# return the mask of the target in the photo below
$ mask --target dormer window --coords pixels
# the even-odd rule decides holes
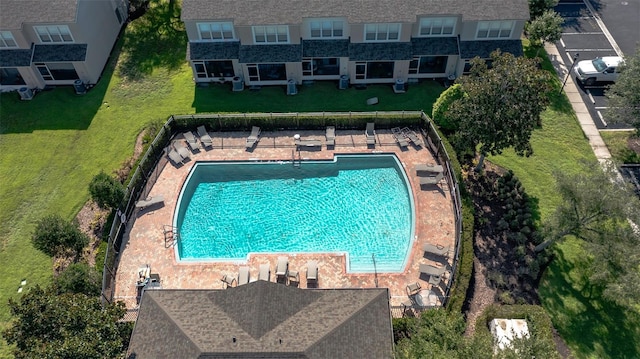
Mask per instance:
[[[420,36],[453,36],[456,23],[456,18],[451,17],[449,18],[440,17],[436,18],[422,18],[420,21]]]
[[[342,38],[344,35],[344,22],[341,20],[333,20],[328,19],[324,20],[318,20],[310,21],[309,25],[310,27],[310,38]]]
[[[49,26],[33,26],[42,43],[55,43],[74,42],[69,29],[67,25],[53,25]]]
[[[253,26],[254,40],[256,44],[289,43],[289,37],[288,26],[280,25],[282,26]]]
[[[365,41],[395,41],[399,40],[400,36],[400,24],[394,23],[388,24],[365,24]]]
[[[235,39],[233,28],[233,24],[230,22],[212,22],[210,23],[197,23],[200,39],[204,41],[227,41]]]

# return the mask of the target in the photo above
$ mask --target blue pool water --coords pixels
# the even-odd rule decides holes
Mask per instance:
[[[290,162],[228,163],[197,163],[188,177],[179,199],[175,222],[179,234],[178,255],[181,261],[231,261],[246,260],[248,253],[300,252],[347,253],[349,272],[402,272],[411,247],[413,235],[413,202],[403,169],[394,155],[337,156],[335,161],[303,162],[300,167],[294,167]]]

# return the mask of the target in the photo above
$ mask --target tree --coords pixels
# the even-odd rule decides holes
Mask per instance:
[[[441,94],[434,104],[432,112],[432,117],[435,123],[442,129],[446,131],[454,131],[459,128],[459,124],[452,122],[450,118],[446,115],[451,103],[463,97],[464,93],[460,84],[455,84],[444,91]]]
[[[57,293],[80,293],[89,296],[96,296],[100,295],[101,289],[101,278],[99,274],[96,270],[85,263],[73,263],[66,268],[59,276],[55,278],[54,283]]]
[[[35,248],[51,256],[61,255],[68,250],[74,250],[76,254],[81,253],[82,249],[88,244],[89,240],[88,236],[81,232],[77,226],[71,223],[66,221],[58,215],[54,214],[42,218],[37,224],[32,237],[32,242]]]
[[[611,123],[626,123],[632,125],[636,130],[637,135],[640,136],[640,45],[633,56],[626,57],[621,69],[617,82],[610,87],[605,93],[608,100],[608,108],[604,114],[606,120]]]
[[[98,175],[94,176],[89,186],[89,190],[93,200],[102,208],[116,208],[120,206],[125,196],[125,188],[119,181],[101,171]]]
[[[89,297],[83,294],[66,294],[58,295],[52,287],[44,289],[38,286],[23,295],[19,302],[9,299],[9,306],[14,319],[9,327],[2,333],[8,343],[16,346],[13,352],[14,358],[75,358],[96,359],[120,357],[126,349],[131,331],[131,325],[118,321],[123,318],[126,311],[123,303],[109,304],[103,309],[98,297]]]
[[[518,155],[530,156],[533,152],[530,142],[530,137],[536,125],[540,123],[540,115],[550,101],[546,94],[550,89],[550,74],[538,68],[539,60],[513,56],[512,54],[496,51],[491,54],[492,67],[488,68],[487,64],[479,58],[472,59],[471,75],[458,79],[465,96],[451,103],[447,115],[452,121],[459,124],[459,129],[452,137],[452,142],[461,150],[479,151],[480,159],[477,170],[482,168],[484,157],[488,154],[500,154],[504,149],[512,147]]]
[[[528,38],[538,47],[536,54],[537,57],[540,51],[544,46],[545,42],[555,42],[560,40],[562,33],[562,25],[564,21],[562,17],[556,12],[552,10],[547,10],[540,16],[530,21],[527,25]]]
[[[529,0],[529,8],[532,21],[542,15],[545,11],[550,10],[558,4],[558,0]]]

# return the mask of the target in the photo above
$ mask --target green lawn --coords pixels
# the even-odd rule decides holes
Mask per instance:
[[[539,288],[542,304],[549,313],[555,326],[572,350],[576,358],[640,358],[640,317],[637,313],[627,312],[612,303],[604,302],[597,293],[590,293],[588,283],[584,280],[588,275],[586,269],[585,254],[578,239],[554,245],[554,259],[543,275]],[[542,220],[552,214],[561,199],[554,189],[553,171],[561,171],[573,173],[583,171],[581,161],[595,161],[595,157],[581,130],[565,96],[554,95],[551,106],[543,113],[543,124],[541,129],[534,132],[532,140],[534,155],[528,158],[518,157],[510,150],[501,155],[488,158],[493,162],[513,170],[537,204]],[[548,61],[544,68],[549,68]]]
[[[628,140],[633,138],[638,139],[634,131],[602,131],[601,135],[611,154],[614,160],[619,163],[640,163],[640,154],[635,154],[629,147]]]

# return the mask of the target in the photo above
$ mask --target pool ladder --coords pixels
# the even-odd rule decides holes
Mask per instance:
[[[164,238],[165,242],[165,248],[169,248],[173,246],[177,243],[178,237],[179,237],[177,227],[175,227],[171,225],[163,225]]]
[[[296,152],[296,150],[292,150],[292,163],[294,167],[300,167],[301,165],[301,154],[299,149],[297,149],[298,156],[297,160],[295,154]],[[297,161],[297,164],[296,162]]]

